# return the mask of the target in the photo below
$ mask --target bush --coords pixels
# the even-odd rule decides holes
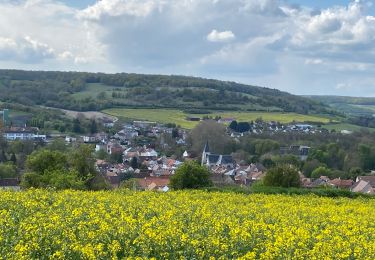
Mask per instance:
[[[279,165],[268,170],[264,178],[263,182],[265,186],[282,187],[288,188],[291,187],[299,187],[301,186],[300,177],[298,172],[297,169],[291,166],[287,165]]]
[[[177,169],[175,174],[171,177],[170,182],[170,187],[173,189],[195,189],[203,187],[207,187],[212,185],[210,178],[210,173],[208,169],[204,167],[193,161],[189,161],[184,163],[181,167]]]

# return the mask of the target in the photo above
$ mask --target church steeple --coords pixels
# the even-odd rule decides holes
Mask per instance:
[[[207,157],[210,153],[210,151],[208,141],[207,141],[205,145],[202,153],[202,157],[201,164],[202,166],[206,164],[207,162]]]
[[[208,153],[210,152],[208,140],[207,140],[205,145],[204,148],[203,152]]]

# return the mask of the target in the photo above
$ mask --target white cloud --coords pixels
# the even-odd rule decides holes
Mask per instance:
[[[336,85],[336,89],[340,90],[344,90],[349,89],[352,87],[351,84],[345,83],[339,83]]]
[[[207,36],[207,40],[213,42],[227,42],[232,40],[236,37],[235,36],[232,31],[224,31],[220,32],[216,30],[212,30]]]
[[[305,62],[306,65],[318,65],[323,64],[323,60],[319,59],[306,59]]]
[[[21,67],[21,63],[43,64],[47,61],[49,68],[52,62],[58,67],[64,68],[65,66],[74,65],[74,61],[77,56],[82,57],[93,62],[102,62],[105,60],[104,47],[92,34],[95,29],[90,25],[81,21],[76,18],[78,11],[59,2],[50,0],[22,0],[18,1],[10,1],[0,2],[0,60],[5,60],[19,62]]]
[[[102,0],[80,12],[79,17],[85,19],[95,20],[99,20],[106,16],[113,16],[113,17],[125,15],[139,17],[145,17],[149,15],[153,10],[158,9],[160,10],[165,3],[165,1],[153,0]]]
[[[336,78],[343,82],[362,82],[358,90],[366,95],[374,79],[375,63],[375,17],[368,14],[368,1],[352,1],[346,6],[336,6],[320,10],[314,10],[308,7],[287,5],[287,1],[271,0],[101,0],[82,10],[70,7],[58,0],[30,0],[0,1],[0,67],[26,67],[33,65],[35,69],[44,69],[120,71],[173,74],[184,74],[235,80],[280,88],[298,93],[328,93],[333,94],[338,91]],[[340,91],[352,91],[353,88],[340,88]]]
[[[24,62],[32,62],[30,63],[38,62],[45,59],[51,59],[55,57],[55,50],[46,44],[33,39],[29,36],[25,36],[24,38],[15,40],[10,38],[0,38],[0,59],[9,60],[9,59],[14,60],[18,60]]]

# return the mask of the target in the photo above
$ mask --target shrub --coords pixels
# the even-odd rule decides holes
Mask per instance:
[[[210,173],[208,169],[204,167],[193,161],[189,161],[184,163],[181,167],[177,169],[176,173],[171,177],[170,181],[170,185],[172,189],[195,189],[203,187],[207,187],[212,185],[210,178]]]
[[[278,165],[268,170],[265,177],[264,178],[263,182],[265,186],[283,187],[287,188],[292,187],[299,187],[301,186],[300,177],[298,172],[297,169],[292,166],[286,165]]]

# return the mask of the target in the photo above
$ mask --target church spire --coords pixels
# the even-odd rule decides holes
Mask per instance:
[[[209,153],[210,151],[208,141],[207,139],[203,152],[205,153]]]

